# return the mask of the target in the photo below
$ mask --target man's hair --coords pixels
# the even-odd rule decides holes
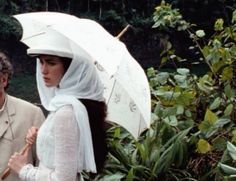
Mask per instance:
[[[8,76],[8,80],[10,80],[13,74],[13,67],[10,61],[10,58],[7,52],[3,50],[0,49],[0,72],[4,74],[7,74]]]

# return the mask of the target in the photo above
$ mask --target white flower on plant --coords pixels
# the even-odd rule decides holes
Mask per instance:
[[[200,38],[204,37],[205,35],[205,34],[204,30],[197,30],[196,33],[196,35]]]

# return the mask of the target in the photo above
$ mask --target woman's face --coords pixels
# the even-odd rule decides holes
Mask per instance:
[[[63,64],[63,63],[60,57],[47,55],[40,55],[39,58],[40,59],[41,71],[45,85],[48,87],[58,86],[65,72],[65,70]]]

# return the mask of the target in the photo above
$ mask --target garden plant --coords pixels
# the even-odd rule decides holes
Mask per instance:
[[[198,28],[198,26],[184,20],[179,10],[164,1],[160,5],[156,7],[153,17],[154,22],[153,27],[163,32],[173,33],[177,31],[183,32],[191,40],[191,44],[188,49],[195,52],[196,56],[191,59],[179,56],[176,52],[171,42],[167,38],[161,56],[161,63],[159,68],[149,68],[147,72],[149,79],[151,89],[152,103],[152,123],[151,128],[143,132],[137,140],[131,137],[129,133],[121,128],[114,126],[108,130],[109,153],[105,171],[92,180],[116,181],[114,180],[135,181],[175,181],[189,180],[193,181],[214,180],[234,180],[236,177],[236,146],[236,128],[235,124],[236,112],[235,102],[236,74],[235,60],[236,56],[236,11],[232,11],[232,16],[230,24],[226,24],[223,19],[216,19],[214,26],[214,32],[211,34],[206,34],[204,30]],[[199,71],[192,72],[191,66],[199,67]],[[175,65],[170,68],[166,65]]]

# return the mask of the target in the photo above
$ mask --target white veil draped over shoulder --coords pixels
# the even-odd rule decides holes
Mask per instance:
[[[96,172],[96,167],[94,155],[92,139],[88,115],[85,106],[81,103],[79,99],[89,99],[99,101],[104,101],[103,94],[103,86],[99,78],[99,76],[90,56],[80,48],[72,42],[70,41],[66,48],[67,52],[65,57],[68,57],[68,52],[69,50],[72,59],[71,63],[68,69],[64,75],[58,87],[46,87],[42,77],[39,60],[37,60],[37,67],[36,71],[37,85],[41,102],[44,107],[49,111],[55,111],[62,106],[67,105],[72,105],[76,119],[77,120],[80,134],[80,137],[78,149],[78,172],[84,171]],[[50,55],[63,56],[64,52],[58,51],[54,44],[53,46],[47,46],[44,52],[43,48],[35,47],[28,49],[28,54],[44,54]]]

